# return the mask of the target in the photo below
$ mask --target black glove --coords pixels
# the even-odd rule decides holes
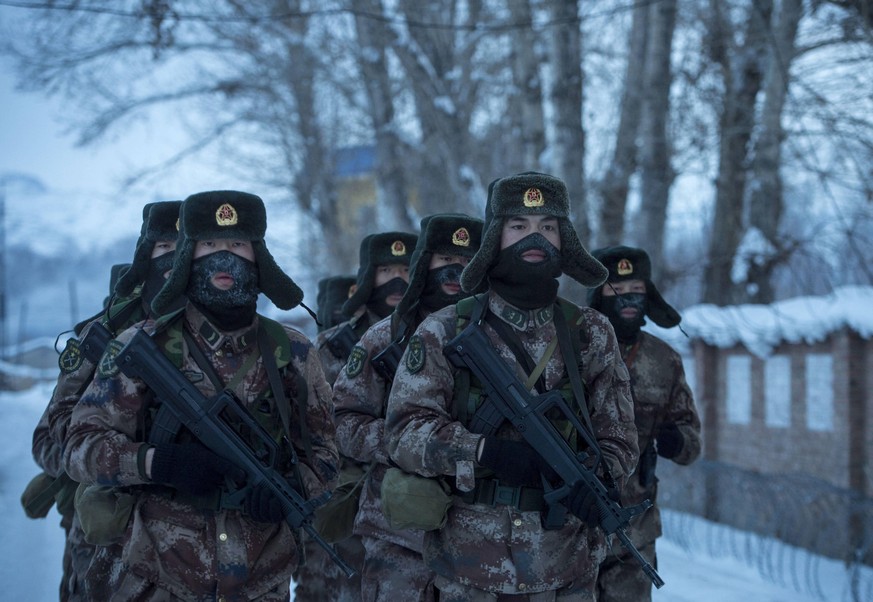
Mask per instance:
[[[209,493],[223,484],[225,476],[229,476],[235,481],[244,481],[245,472],[229,461],[212,452],[197,442],[178,444],[160,444],[155,446],[151,469],[151,477],[154,482],[169,485],[180,491],[194,495],[201,495]]]
[[[523,486],[542,487],[540,475],[544,475],[550,482],[556,479],[557,475],[544,459],[527,442],[501,439],[493,436],[485,436],[479,464],[493,471],[495,477],[502,483],[512,486]]]
[[[254,521],[264,523],[277,523],[283,520],[285,516],[281,505],[281,501],[265,483],[260,483],[250,489],[245,501],[245,511]]]
[[[661,426],[657,436],[657,446],[658,454],[663,457],[669,459],[674,457],[680,453],[684,445],[684,438],[682,434],[674,423],[666,423]]]
[[[599,524],[600,520],[596,494],[582,482],[578,482],[572,489],[567,499],[567,506],[570,511],[589,527],[595,527]]]

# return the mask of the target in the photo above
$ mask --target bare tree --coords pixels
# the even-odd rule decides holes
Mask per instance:
[[[640,152],[641,184],[641,224],[640,243],[652,258],[654,276],[659,279],[663,264],[664,234],[670,189],[674,176],[671,165],[672,148],[668,139],[667,126],[670,115],[670,91],[672,82],[671,61],[672,42],[676,18],[676,0],[664,0],[649,6],[649,12],[645,74],[643,79],[644,97]]]
[[[628,53],[620,109],[619,123],[616,132],[612,160],[600,184],[599,188],[601,199],[598,241],[599,246],[613,246],[625,242],[624,222],[631,177],[637,166],[637,140],[642,110],[643,89],[638,84],[642,81],[647,45],[649,6],[644,3],[637,3],[633,9],[632,23],[628,36]]]
[[[747,176],[746,171],[749,144],[755,121],[755,106],[763,77],[768,40],[768,30],[772,7],[772,0],[756,1],[746,7],[741,41],[735,39],[736,30],[728,15],[728,7],[718,0],[711,0],[708,32],[712,59],[719,68],[724,91],[719,119],[719,158],[714,217],[704,277],[703,301],[722,305],[735,302],[736,298],[732,276],[733,261],[743,233],[743,202]]]
[[[514,145],[515,150],[510,157],[505,157],[507,174],[525,170],[542,170],[541,157],[546,145],[543,106],[542,82],[539,71],[541,62],[540,51],[538,44],[539,37],[532,28],[533,14],[529,0],[508,3],[512,24],[527,25],[516,30],[509,46],[513,93],[509,95],[507,117],[512,138],[516,141]]]

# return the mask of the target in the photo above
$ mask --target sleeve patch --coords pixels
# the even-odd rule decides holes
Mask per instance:
[[[59,357],[58,364],[62,373],[69,374],[79,369],[82,365],[84,359],[80,348],[80,344],[78,340],[70,337],[65,348]]]
[[[425,361],[425,349],[421,337],[417,335],[413,335],[410,339],[407,350],[406,361],[406,367],[409,372],[413,374],[417,373],[424,367]]]
[[[103,355],[100,360],[97,371],[99,376],[103,378],[110,378],[118,374],[120,370],[115,361],[120,351],[123,347],[122,343],[116,340],[113,340],[109,342]]]
[[[368,354],[366,349],[358,345],[353,347],[346,366],[346,373],[349,378],[355,378],[362,373]]]

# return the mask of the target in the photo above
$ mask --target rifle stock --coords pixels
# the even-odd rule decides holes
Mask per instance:
[[[207,448],[243,469],[247,475],[247,486],[230,493],[229,500],[241,504],[248,488],[264,483],[280,501],[286,522],[294,529],[302,529],[323,548],[349,578],[356,573],[317,532],[312,523],[313,512],[330,498],[329,491],[311,500],[304,499],[274,467],[277,459],[278,447],[275,441],[251,415],[230,390],[226,390],[209,399],[187,379],[160,350],[154,340],[143,331],[139,330],[119,352],[115,362],[125,375],[143,380],[177,421],[189,429]],[[257,451],[229,424],[237,420],[246,433],[258,441]]]
[[[454,366],[468,369],[482,383],[487,403],[493,404],[503,417],[511,422],[516,429],[553,469],[564,483],[559,487],[546,489],[544,499],[550,506],[566,498],[579,482],[596,494],[601,529],[608,535],[614,533],[639,564],[644,572],[658,589],[665,584],[656,570],[640,553],[630,540],[625,530],[631,518],[651,507],[652,503],[648,500],[636,506],[623,508],[611,498],[607,489],[592,469],[587,468],[584,463],[590,456],[585,453],[576,454],[546,415],[553,408],[560,412],[593,450],[598,450],[593,433],[589,433],[567,405],[559,391],[553,390],[541,395],[532,395],[506,363],[495,351],[481,327],[477,323],[472,323],[446,345],[444,353]],[[596,458],[599,463],[599,451]]]

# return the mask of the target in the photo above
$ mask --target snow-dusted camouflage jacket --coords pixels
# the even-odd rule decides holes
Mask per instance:
[[[198,508],[169,488],[150,483],[140,472],[136,458],[146,439],[151,395],[143,382],[121,375],[104,356],[93,381],[73,411],[64,458],[68,474],[82,482],[126,487],[138,496],[125,536],[123,558],[125,569],[156,585],[160,591],[185,599],[249,599],[287,590],[291,572],[298,562],[297,543],[287,523],[269,524],[255,522],[239,510]],[[300,459],[299,472],[308,496],[316,496],[334,486],[338,463],[329,386],[325,382],[316,351],[303,334],[284,326],[289,348],[275,350],[292,416],[290,439]],[[252,327],[230,332],[217,331],[190,303],[181,319],[182,326],[193,336],[223,382],[231,383],[238,369],[250,365],[233,388],[235,394],[274,435],[284,433],[256,340],[259,315]],[[164,341],[159,333],[157,340],[181,365],[182,372],[208,397],[217,393],[212,383],[191,356],[182,336]],[[296,373],[306,381],[307,401],[303,411],[314,457],[306,457],[301,436]],[[116,339],[122,344],[128,341],[139,326],[151,331],[154,323],[144,323],[127,330]],[[287,457],[283,462],[288,479],[294,474]],[[256,353],[256,361],[246,363]]]
[[[449,579],[484,590],[516,594],[540,592],[593,583],[599,563],[605,556],[605,541],[599,529],[589,529],[571,515],[559,529],[545,530],[539,510],[523,511],[514,506],[500,504],[466,503],[456,494],[444,528],[425,533],[423,555],[430,569]],[[453,418],[456,371],[443,354],[444,345],[458,333],[458,319],[455,305],[430,315],[421,323],[402,358],[389,397],[386,421],[386,440],[391,457],[401,468],[427,476],[448,475],[459,493],[473,490],[476,451],[480,436]],[[587,390],[587,405],[595,434],[612,475],[621,483],[637,463],[638,451],[628,373],[621,358],[614,332],[607,319],[594,310],[578,308],[580,357],[574,359]],[[541,358],[555,335],[554,307],[529,311],[515,308],[491,291],[488,295],[489,311],[511,326],[534,362]],[[548,360],[543,375],[547,391],[560,387],[565,373],[565,361],[558,347]],[[498,354],[515,369],[521,381],[527,380],[508,347],[486,323],[483,327]],[[519,433],[507,422],[496,433],[501,438],[522,439]]]
[[[697,459],[701,451],[701,424],[691,391],[687,383],[680,355],[664,341],[646,332],[641,332],[637,344],[623,347],[622,354],[629,371],[634,399],[635,422],[637,427],[640,451],[648,449],[661,427],[667,424],[675,424],[684,439],[683,446],[677,455],[669,460],[681,465],[687,465]],[[641,547],[655,540],[662,533],[659,508],[655,506],[633,520],[628,533],[636,546]],[[641,458],[641,467],[628,481],[622,491],[622,506],[636,505],[647,498],[656,504],[657,480],[651,478],[648,487],[640,481],[649,478],[644,474],[646,461]],[[658,462],[668,461],[659,457]]]
[[[337,356],[330,348],[328,342],[334,335],[347,326],[351,326],[356,340],[360,338],[368,328],[381,320],[377,315],[368,310],[363,314],[325,330],[317,335],[315,343],[322,365],[326,381],[332,386],[335,382],[337,377],[345,366],[348,356]]]
[[[372,366],[370,360],[391,344],[391,316],[377,323],[364,334],[353,351],[347,364],[340,373],[334,385],[334,402],[336,410],[337,442],[341,454],[361,463],[371,466],[362,489],[359,509],[355,522],[355,534],[385,540],[416,551],[421,551],[423,532],[419,530],[395,530],[390,527],[381,509],[381,484],[389,463],[384,437],[384,420],[390,384]]]

